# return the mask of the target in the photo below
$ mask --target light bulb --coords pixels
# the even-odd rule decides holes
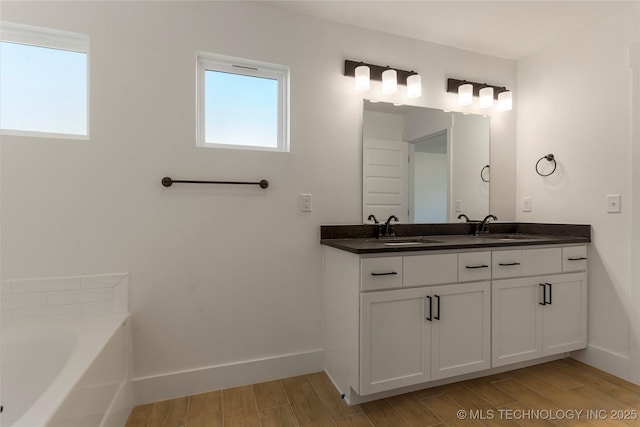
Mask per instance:
[[[369,90],[370,86],[370,69],[367,65],[362,65],[355,68],[355,89],[359,91],[364,91]]]
[[[422,87],[421,82],[421,76],[418,74],[414,74],[407,77],[407,98],[416,98],[421,96],[421,91]]]
[[[494,102],[494,91],[493,87],[485,87],[479,90],[479,106],[482,108],[488,108],[492,106]]]
[[[512,92],[510,91],[503,91],[498,94],[498,109],[502,111],[508,111],[512,109]]]
[[[458,105],[461,106],[471,105],[473,100],[473,85],[469,83],[463,84],[458,87]]]
[[[382,74],[382,94],[394,94],[397,90],[397,71],[393,69],[387,69]]]

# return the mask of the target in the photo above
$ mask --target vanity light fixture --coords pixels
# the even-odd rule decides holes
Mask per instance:
[[[366,65],[361,65],[354,68],[355,84],[355,89],[359,91],[365,91],[369,90],[370,86],[370,68]]]
[[[480,108],[488,108],[494,105],[494,89],[490,85],[479,90],[479,104]]]
[[[480,100],[480,107],[485,108],[492,107],[496,98],[498,101],[498,109],[502,111],[512,110],[512,92],[505,87],[491,85],[484,83],[480,83],[463,80],[449,78],[447,81],[447,92],[458,93],[458,106],[471,105],[473,102],[473,96],[479,96]]]
[[[372,80],[382,82],[382,94],[388,94],[396,93],[398,85],[407,85],[407,97],[414,98],[421,96],[421,77],[418,73],[389,67],[348,60],[345,60],[344,69],[344,75],[354,77],[356,90],[367,91],[369,88],[368,82]],[[364,83],[365,79],[365,73],[367,73],[367,84]],[[362,82],[358,79],[362,79]]]
[[[473,101],[473,85],[468,83],[464,83],[458,87],[458,105],[461,106],[471,105]]]
[[[382,94],[394,94],[397,90],[397,71],[393,69],[386,69],[382,74]]]
[[[512,109],[512,92],[510,91],[503,91],[505,92],[501,92],[498,96],[498,109],[502,111],[508,111]]]
[[[422,89],[421,76],[418,74],[414,74],[407,77],[407,98],[416,98],[421,96]]]

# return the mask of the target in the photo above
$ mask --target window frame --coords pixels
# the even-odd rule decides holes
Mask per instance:
[[[63,139],[90,140],[90,37],[85,34],[15,23],[0,20],[0,41],[10,43],[82,53],[86,55],[86,134],[75,134],[28,130],[8,129],[0,128],[0,135],[22,136]]]
[[[278,152],[290,152],[289,129],[289,78],[290,70],[288,66],[274,64],[258,61],[202,52],[197,52],[196,59],[197,67],[196,90],[196,143],[198,147]],[[205,71],[213,71],[234,74],[244,76],[276,80],[278,85],[277,147],[267,147],[252,145],[229,144],[210,142],[206,142],[205,127]]]

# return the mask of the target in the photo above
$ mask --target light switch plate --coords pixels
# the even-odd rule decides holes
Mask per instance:
[[[301,194],[301,211],[304,212],[311,212],[312,210],[312,195],[310,194]]]
[[[531,212],[531,197],[523,197],[522,200],[522,211],[525,212]]]
[[[617,194],[613,195],[607,195],[607,213],[620,213],[621,211],[621,195]]]
[[[459,213],[462,212],[462,200],[455,200],[455,212]]]

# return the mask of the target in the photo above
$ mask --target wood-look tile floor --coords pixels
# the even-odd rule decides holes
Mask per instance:
[[[217,391],[143,405],[133,408],[125,427],[188,427],[243,426],[281,427],[296,426],[426,426],[640,426],[640,387],[571,359],[563,359],[536,366],[424,390],[354,406],[347,406],[324,373],[317,373]]]

